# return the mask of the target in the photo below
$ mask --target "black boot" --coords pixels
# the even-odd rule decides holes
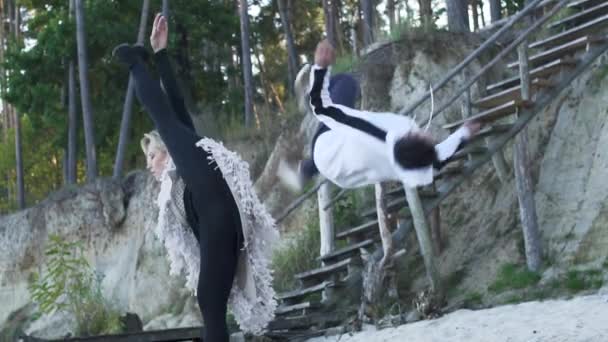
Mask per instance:
[[[112,52],[112,56],[122,63],[130,67],[138,62],[143,62],[148,59],[148,54],[144,47],[140,45],[132,45],[124,43],[115,47]]]

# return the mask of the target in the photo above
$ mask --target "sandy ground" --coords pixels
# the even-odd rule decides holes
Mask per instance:
[[[475,341],[492,342],[559,342],[567,341],[608,342],[608,295],[603,294],[575,298],[568,300],[555,300],[540,302],[530,302],[475,311],[467,310],[459,310],[434,320],[423,321],[377,331],[365,331],[351,335],[334,336],[311,339],[307,342],[431,342],[471,342]]]

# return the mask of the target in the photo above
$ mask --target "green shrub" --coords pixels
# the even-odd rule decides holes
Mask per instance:
[[[45,251],[48,261],[46,265],[46,274],[42,277],[35,273],[29,286],[29,290],[33,300],[39,305],[39,310],[44,313],[52,313],[56,311],[63,311],[73,315],[76,321],[75,331],[77,335],[84,336],[117,333],[123,330],[119,312],[111,307],[101,293],[101,277],[94,273],[83,255],[82,245],[78,242],[66,242],[56,235],[51,235]]]
[[[332,73],[335,74],[343,72],[350,72],[354,71],[357,67],[359,63],[358,57],[348,54],[338,57],[332,67]]]
[[[483,295],[478,292],[472,292],[465,295],[464,302],[465,307],[472,307],[481,305],[483,301]]]
[[[274,283],[275,288],[278,292],[282,292],[294,289],[296,284],[294,277],[295,274],[309,270],[319,266],[319,262],[315,259],[319,256],[320,250],[320,235],[318,218],[313,218],[311,222],[301,231],[296,233],[295,237],[282,248],[278,249],[273,255]]]
[[[503,292],[510,289],[522,289],[537,284],[541,278],[540,273],[529,271],[523,266],[512,264],[504,264],[498,272],[497,279],[489,287],[488,289],[493,292]]]
[[[564,287],[570,291],[574,293],[589,289],[597,289],[601,287],[603,283],[603,277],[601,272],[597,270],[579,271],[574,270],[567,272],[563,280]]]

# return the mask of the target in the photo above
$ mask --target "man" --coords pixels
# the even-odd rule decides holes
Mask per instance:
[[[309,93],[312,112],[327,129],[317,134],[313,143],[312,166],[310,160],[301,163],[300,174],[309,179],[317,171],[341,188],[354,188],[386,181],[400,181],[407,187],[416,187],[430,184],[433,180],[433,165],[440,165],[454,154],[462,143],[473,136],[480,128],[480,124],[472,121],[466,123],[440,144],[436,144],[430,134],[420,129],[412,118],[392,113],[380,113],[356,110],[351,107],[333,102],[329,92],[330,74],[330,67],[335,61],[335,51],[328,41],[324,40],[318,44],[315,54],[315,64],[310,70]]]

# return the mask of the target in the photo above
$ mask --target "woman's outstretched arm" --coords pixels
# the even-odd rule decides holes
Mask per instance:
[[[191,118],[186,108],[185,103],[170,62],[167,50],[168,30],[166,19],[159,12],[155,18],[150,39],[151,45],[154,51],[154,59],[158,69],[163,87],[169,98],[170,103],[179,119],[186,126],[194,131],[194,126]]]

